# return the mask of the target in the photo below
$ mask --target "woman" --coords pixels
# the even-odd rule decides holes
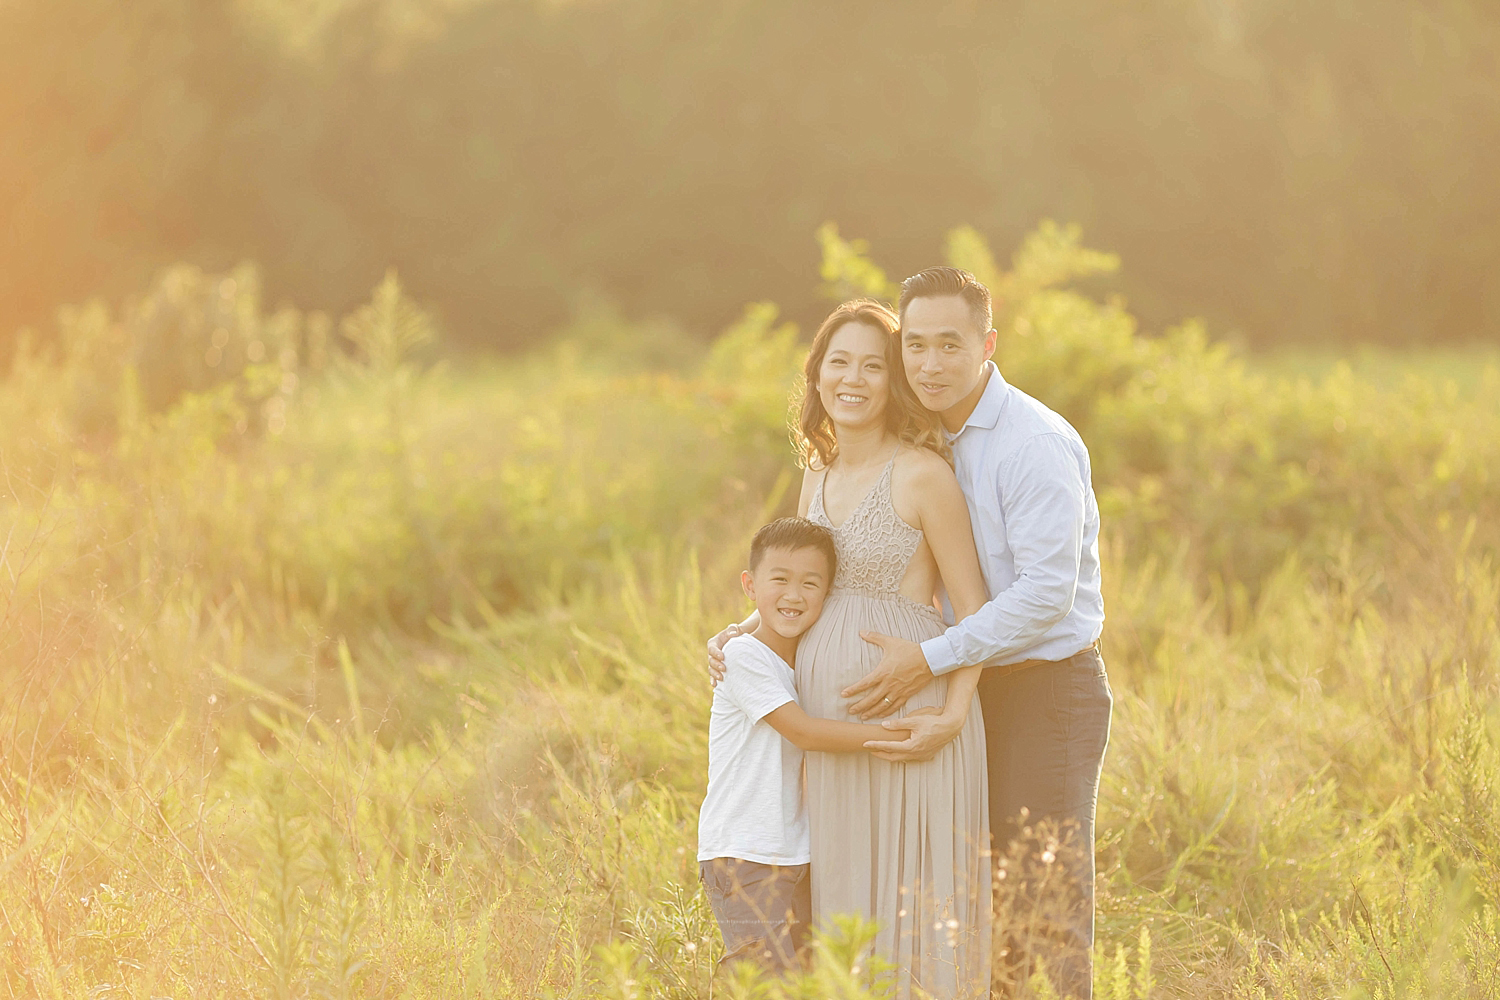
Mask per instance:
[[[805,471],[798,512],[833,531],[839,555],[837,575],[819,621],[801,638],[795,677],[801,706],[811,715],[853,721],[840,691],[875,667],[880,650],[858,636],[864,629],[922,642],[945,629],[933,599],[941,583],[960,619],[980,607],[987,597],[963,496],[950,466],[936,422],[911,394],[900,359],[897,316],[874,301],[858,300],[840,305],[820,327],[807,358],[799,427]],[[875,951],[897,967],[897,996],[982,997],[987,991],[990,900],[985,757],[980,709],[974,696],[980,668],[975,665],[938,678],[898,712],[939,712],[963,726],[958,736],[929,761],[899,765],[864,754],[807,754],[807,791],[812,834],[812,901],[816,922],[840,913],[857,913],[878,923]]]

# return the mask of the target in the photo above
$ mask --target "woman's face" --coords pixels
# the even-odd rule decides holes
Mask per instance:
[[[851,321],[834,332],[820,366],[817,388],[821,402],[835,427],[859,427],[882,421],[889,398],[889,372],[886,357],[886,332],[866,323]]]

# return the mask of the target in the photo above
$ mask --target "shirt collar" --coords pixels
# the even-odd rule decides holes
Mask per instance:
[[[985,368],[988,378],[985,388],[975,408],[959,431],[949,436],[950,441],[955,439],[970,427],[993,429],[998,423],[1008,395],[1009,387],[993,361],[986,361]]]

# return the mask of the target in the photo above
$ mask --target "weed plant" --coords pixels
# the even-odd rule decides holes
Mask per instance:
[[[678,353],[612,318],[523,358],[456,365],[433,346],[436,328],[389,277],[349,319],[262,310],[253,270],[215,276],[179,267],[118,311],[96,304],[63,312],[58,351],[19,351],[0,395],[0,991],[11,997],[868,997],[890,973],[867,955],[870,927],[844,920],[819,939],[814,968],[784,984],[714,970],[720,943],[696,880],[695,820],[706,771],[704,638],[744,610],[733,583],[753,527],[790,507],[794,477],[784,423],[802,348],[770,304],[754,305],[706,351]],[[1483,369],[1463,394],[1424,378],[1372,382],[1337,364],[1319,379],[1268,376],[1193,325],[1142,337],[1123,302],[1095,302],[1069,283],[1118,264],[1049,224],[1003,270],[973,231],[955,231],[949,253],[1005,294],[999,364],[1008,379],[1066,414],[1089,442],[1105,524],[1106,654],[1117,703],[1099,810],[1099,997],[1367,998],[1500,996],[1500,411],[1500,368]],[[822,231],[829,290],[889,295],[890,284],[866,248]],[[1044,969],[999,969],[1026,995],[1051,996]]]

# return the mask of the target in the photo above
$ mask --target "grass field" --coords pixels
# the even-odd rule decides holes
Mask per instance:
[[[428,319],[388,280],[346,320],[261,308],[252,271],[213,276],[179,268],[126,308],[80,307],[62,317],[57,348],[23,350],[0,389],[0,693],[0,992],[13,997],[769,996],[768,984],[711,980],[718,939],[695,882],[695,819],[705,777],[703,639],[745,609],[735,583],[750,531],[796,496],[784,417],[800,355],[795,333],[762,304],[689,361],[670,368],[668,334],[618,321],[519,358],[459,366],[444,361]],[[955,232],[949,254],[1009,296],[999,360],[1009,379],[1063,412],[1089,442],[1105,524],[1106,651],[1117,707],[1100,804],[1100,997],[1492,997],[1500,995],[1500,455],[1500,366],[1491,355],[1243,359],[1190,325],[1147,338],[1123,309],[1067,290],[1071,277],[1114,265],[1052,227],[1038,232],[1004,271],[970,232]],[[862,929],[848,925],[824,942],[812,973],[775,991],[800,997],[867,996],[871,970],[854,971]],[[884,277],[858,249],[825,232],[825,280],[835,292],[887,290]]]

